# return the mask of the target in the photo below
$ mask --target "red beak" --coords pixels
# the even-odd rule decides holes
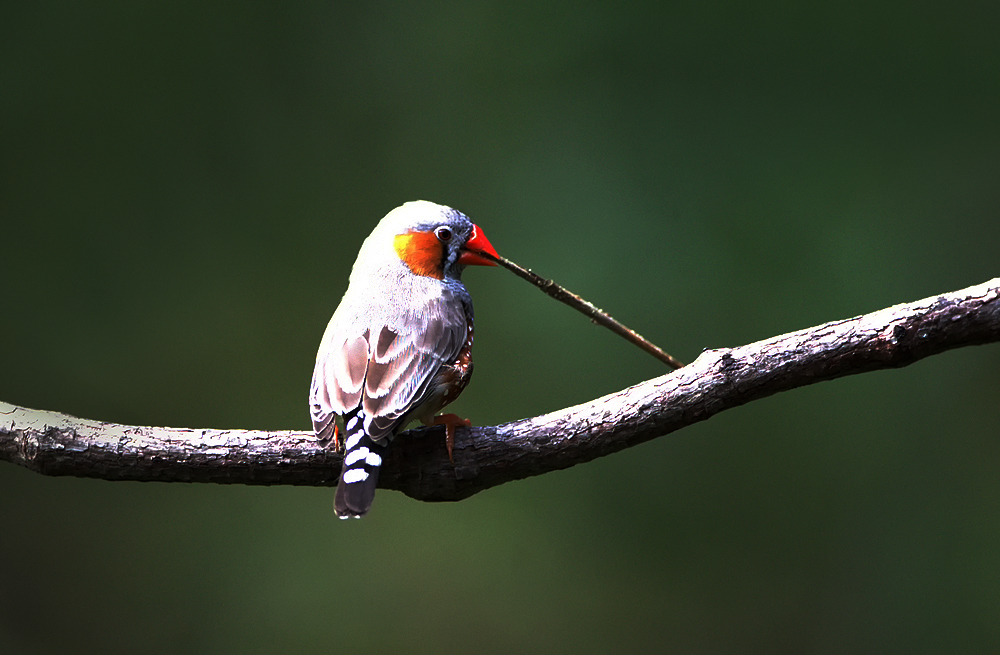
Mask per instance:
[[[463,250],[457,262],[463,265],[473,265],[496,266],[497,262],[482,256],[483,254],[495,257],[499,256],[482,231],[478,226],[473,225],[473,230],[463,249]]]

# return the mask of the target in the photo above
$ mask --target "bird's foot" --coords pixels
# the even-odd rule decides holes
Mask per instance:
[[[471,426],[471,421],[460,417],[454,414],[443,414],[433,418],[433,425],[444,425],[446,429],[446,445],[449,457],[449,461],[454,464],[453,454],[454,436],[455,428],[458,426],[467,427]]]

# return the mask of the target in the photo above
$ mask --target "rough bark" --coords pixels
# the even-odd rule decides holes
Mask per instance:
[[[442,428],[410,430],[398,437],[383,462],[379,487],[399,490],[412,497],[429,501],[459,500],[496,485],[576,465],[670,433],[730,408],[782,391],[851,374],[902,366],[953,348],[1000,341],[1000,277],[977,286],[776,337],[737,348],[708,350],[689,366],[584,404],[497,426],[457,430],[453,466],[447,459]],[[70,475],[113,480],[170,481],[263,484],[336,485],[341,457],[318,447],[311,433],[122,426],[0,403],[0,458],[46,475]]]

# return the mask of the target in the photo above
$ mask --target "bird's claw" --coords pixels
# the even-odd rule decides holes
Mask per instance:
[[[433,425],[444,425],[446,429],[446,445],[450,462],[454,465],[453,453],[455,427],[459,426],[466,427],[471,426],[471,421],[460,417],[454,414],[443,414],[433,418]]]

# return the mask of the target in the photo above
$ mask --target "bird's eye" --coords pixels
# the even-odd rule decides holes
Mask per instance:
[[[441,226],[435,229],[435,233],[436,237],[442,242],[445,243],[449,242],[452,238],[453,234],[451,229],[445,226]]]

